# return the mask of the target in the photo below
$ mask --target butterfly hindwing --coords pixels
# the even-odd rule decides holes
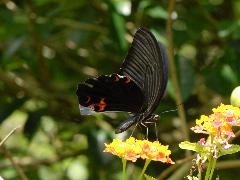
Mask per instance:
[[[112,111],[124,111],[137,113],[139,112],[143,102],[143,95],[140,89],[131,79],[126,76],[121,76],[117,74],[110,75],[105,75],[94,78],[89,79],[84,83],[78,85],[77,93],[79,102],[79,104],[85,107],[91,108],[93,110],[97,112]]]

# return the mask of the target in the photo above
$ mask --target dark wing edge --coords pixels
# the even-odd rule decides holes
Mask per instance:
[[[155,69],[157,70],[153,76],[154,78],[158,78],[161,80],[156,83],[155,82],[155,87],[149,89],[148,92],[150,95],[151,93],[153,98],[154,97],[151,101],[149,107],[148,112],[151,112],[155,110],[156,109],[164,94],[167,86],[168,78],[168,69],[167,56],[165,48],[155,39],[156,42],[159,48],[157,48],[158,52],[158,54],[161,60],[159,61],[160,63],[159,69]],[[153,82],[154,81],[152,78],[151,83],[153,84],[152,86],[154,85]],[[148,80],[147,82],[149,82]],[[154,95],[155,93],[155,97]]]

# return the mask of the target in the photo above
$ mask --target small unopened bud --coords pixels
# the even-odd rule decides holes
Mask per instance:
[[[231,105],[238,107],[240,107],[240,86],[239,86],[235,88],[232,92],[230,100],[231,101]]]

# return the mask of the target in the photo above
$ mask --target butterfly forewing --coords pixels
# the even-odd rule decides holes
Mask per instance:
[[[151,32],[141,27],[136,33],[134,37],[132,45],[121,67],[120,72],[121,74],[129,76],[141,89],[144,95],[144,103],[145,107],[143,107],[144,112],[146,116],[151,114],[156,108],[164,93],[166,87],[167,81],[167,61],[165,51],[157,41]]]

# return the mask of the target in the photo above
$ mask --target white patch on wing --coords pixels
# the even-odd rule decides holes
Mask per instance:
[[[123,78],[127,76],[123,76],[118,74],[116,75],[120,78]]]
[[[79,103],[79,107],[81,115],[89,115],[101,113],[106,113],[106,114],[120,112],[122,111],[109,111],[99,112],[95,112],[92,108],[81,106]]]
[[[79,107],[81,115],[90,115],[94,113],[96,112],[92,109],[88,107],[86,107],[79,105]]]

